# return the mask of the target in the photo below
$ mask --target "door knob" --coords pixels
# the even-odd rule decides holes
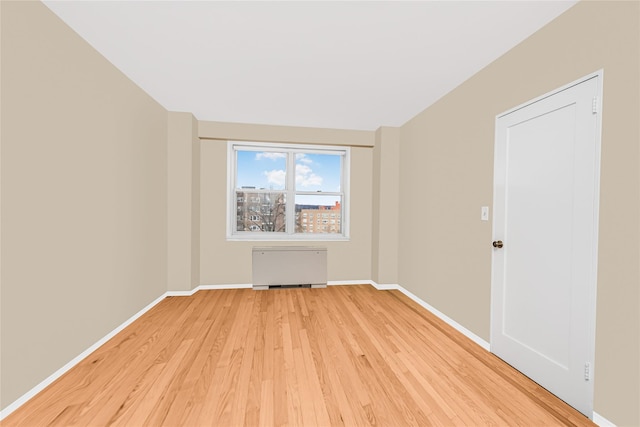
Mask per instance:
[[[502,248],[503,246],[503,242],[500,240],[496,240],[498,241],[493,241],[492,245],[493,245],[494,248]]]

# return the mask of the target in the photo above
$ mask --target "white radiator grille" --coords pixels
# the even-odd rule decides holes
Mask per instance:
[[[316,287],[325,287],[327,282],[327,248],[311,247],[254,247],[252,254],[253,289],[267,289],[271,287],[307,286]]]

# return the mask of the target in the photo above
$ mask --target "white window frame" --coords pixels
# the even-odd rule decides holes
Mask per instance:
[[[350,186],[350,146],[331,146],[308,144],[268,143],[241,141],[228,141],[227,154],[227,217],[226,234],[227,240],[248,241],[346,241],[350,240],[349,228],[350,206],[349,190]],[[286,232],[266,232],[236,231],[237,221],[237,208],[236,191],[242,190],[236,186],[236,153],[238,149],[244,151],[273,151],[289,153],[286,164],[287,170],[287,183],[284,190],[286,203]],[[302,195],[339,195],[341,199],[341,217],[342,233],[295,233],[295,226],[296,217],[295,210],[295,194]],[[339,192],[295,191],[295,153],[328,154],[336,154],[341,155],[341,187]],[[272,190],[246,189],[246,192],[274,191]]]

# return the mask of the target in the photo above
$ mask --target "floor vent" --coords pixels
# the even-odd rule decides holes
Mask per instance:
[[[295,288],[310,288],[313,286],[310,284],[294,284],[290,285],[268,285],[268,289],[276,289]]]

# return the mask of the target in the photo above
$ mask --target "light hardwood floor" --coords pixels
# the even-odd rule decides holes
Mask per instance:
[[[297,426],[362,425],[400,426],[501,425],[543,426],[595,424],[499,359],[493,356],[397,291],[378,291],[368,285],[332,286],[325,289],[291,289],[256,291],[250,289],[201,291],[190,297],[168,297],[4,420],[2,426],[89,425],[152,426],[226,426],[293,425]]]

